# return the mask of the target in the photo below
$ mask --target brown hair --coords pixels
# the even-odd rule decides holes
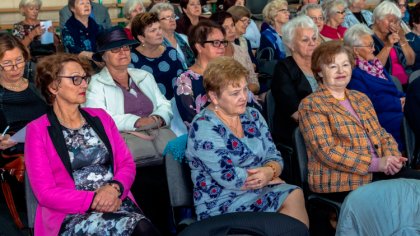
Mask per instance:
[[[237,61],[231,57],[227,57],[223,56],[215,59],[210,62],[207,66],[203,74],[203,83],[205,90],[207,93],[211,91],[216,92],[217,95],[220,95],[221,91],[229,85],[238,86],[240,81],[248,76],[249,71],[244,67]]]
[[[311,68],[313,72],[314,76],[317,81],[323,83],[322,78],[317,74],[322,71],[322,66],[327,65],[334,62],[336,55],[340,53],[345,53],[348,57],[352,68],[354,67],[355,61],[353,53],[351,49],[343,44],[341,41],[334,40],[332,41],[324,42],[315,49],[312,55],[311,64]]]
[[[42,94],[45,98],[48,104],[52,104],[55,98],[54,94],[50,92],[49,87],[54,81],[60,82],[60,78],[58,76],[62,70],[64,63],[71,62],[75,62],[81,65],[86,74],[89,75],[91,74],[91,67],[88,61],[83,61],[79,59],[77,55],[73,54],[63,53],[54,54],[43,58],[38,62],[36,69],[36,76],[35,81],[37,86],[40,90]]]
[[[135,16],[132,21],[131,29],[134,39],[138,40],[138,36],[141,35],[141,36],[145,36],[144,33],[146,28],[154,23],[159,22],[158,14],[154,13],[144,12],[146,13],[141,13]]]
[[[233,6],[228,9],[227,8],[227,12],[231,14],[235,23],[242,19],[244,17],[246,17],[251,18],[251,14],[250,10],[243,6]]]
[[[198,24],[190,28],[188,40],[189,40],[189,44],[196,58],[198,56],[198,52],[195,46],[197,43],[203,46],[204,46],[204,41],[206,41],[208,36],[216,29],[220,30],[225,37],[226,34],[224,28],[220,25],[210,20],[206,19],[204,20],[200,20]]]
[[[20,49],[25,60],[28,60],[29,58],[29,54],[26,47],[15,37],[7,33],[0,33],[0,59],[2,59],[3,58],[6,51],[12,50],[16,48]]]

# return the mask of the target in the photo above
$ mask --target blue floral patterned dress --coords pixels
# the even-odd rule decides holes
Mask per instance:
[[[83,51],[96,52],[96,36],[103,30],[102,26],[98,25],[95,20],[89,17],[88,22],[88,27],[86,27],[79,21],[73,15],[65,24],[61,31],[61,35],[63,44],[68,52],[74,54],[78,54]]]
[[[190,124],[194,117],[205,107],[209,104],[209,98],[207,98],[207,95],[203,85],[203,76],[191,70],[187,70],[180,75],[176,80],[174,88],[174,94],[176,105],[182,119],[188,128],[190,127]],[[252,93],[253,92],[248,91],[248,97],[247,106],[256,108],[261,111],[261,106],[257,101]]]
[[[156,58],[150,58],[143,55],[133,48],[131,52],[131,63],[128,67],[135,68],[145,70],[153,75],[160,90],[165,97],[169,100],[174,96],[173,87],[175,83],[176,78],[184,71],[183,63],[179,60],[178,52],[173,47],[167,47],[163,53],[160,57]]]
[[[263,166],[270,161],[275,161],[283,165],[283,161],[280,154],[276,149],[265,121],[256,109],[247,107],[246,112],[240,116],[241,122],[244,132],[244,138],[237,138],[217,116],[214,112],[208,109],[204,109],[194,118],[189,133],[186,156],[192,171],[191,175],[194,187],[194,198],[196,213],[199,219],[205,219],[211,216],[232,212],[252,211],[257,212],[277,212],[290,192],[298,187],[286,184],[269,185],[263,188],[255,190],[241,190],[247,177],[247,170]]]
[[[63,127],[63,132],[70,158],[71,165],[73,170],[73,177],[77,190],[93,191],[112,180],[113,174],[110,157],[104,143],[100,139],[92,128],[86,123],[79,129],[70,129]],[[146,219],[142,214],[139,208],[128,198],[125,198],[118,212],[106,213],[92,211],[84,214],[68,214],[61,225],[60,235],[130,235],[140,220]]]

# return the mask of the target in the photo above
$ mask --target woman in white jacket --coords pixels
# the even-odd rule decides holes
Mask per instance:
[[[120,131],[132,131],[152,124],[158,122],[158,126],[164,126],[170,123],[172,116],[172,112],[170,103],[161,93],[152,75],[144,70],[128,68],[130,61],[130,46],[138,43],[136,40],[128,40],[123,28],[115,27],[97,36],[98,51],[94,56],[95,61],[103,61],[106,66],[97,74],[93,76],[88,88],[87,96],[86,107],[96,107],[105,109],[113,118],[117,126]]]

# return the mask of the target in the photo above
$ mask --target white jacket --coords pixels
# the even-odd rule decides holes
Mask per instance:
[[[112,78],[106,66],[99,73],[93,76],[89,84],[87,94],[87,98],[86,103],[82,106],[86,107],[101,108],[107,111],[109,115],[111,115],[120,131],[135,130],[134,123],[141,117],[134,115],[124,113],[124,104],[123,93],[120,87],[118,87]],[[128,73],[133,81],[140,89],[153,103],[153,110],[152,115],[157,115],[163,118],[166,124],[170,124],[172,117],[171,103],[162,95],[159,89],[152,74],[140,69],[128,68]]]

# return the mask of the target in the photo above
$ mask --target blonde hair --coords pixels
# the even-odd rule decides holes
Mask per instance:
[[[207,66],[203,74],[203,84],[206,92],[209,93],[210,91],[214,92],[219,96],[223,89],[230,85],[238,86],[241,80],[246,78],[250,72],[237,61],[231,57],[227,57],[223,56],[215,59],[210,62]]]
[[[288,2],[284,0],[276,0],[269,2],[264,8],[262,14],[263,12],[263,17],[265,22],[271,25],[275,24],[274,23],[274,19],[277,14],[278,11],[281,7],[288,6]]]
[[[22,16],[25,16],[23,11],[23,7],[30,6],[38,6],[40,9],[42,5],[42,0],[21,0],[19,4],[19,9]]]

